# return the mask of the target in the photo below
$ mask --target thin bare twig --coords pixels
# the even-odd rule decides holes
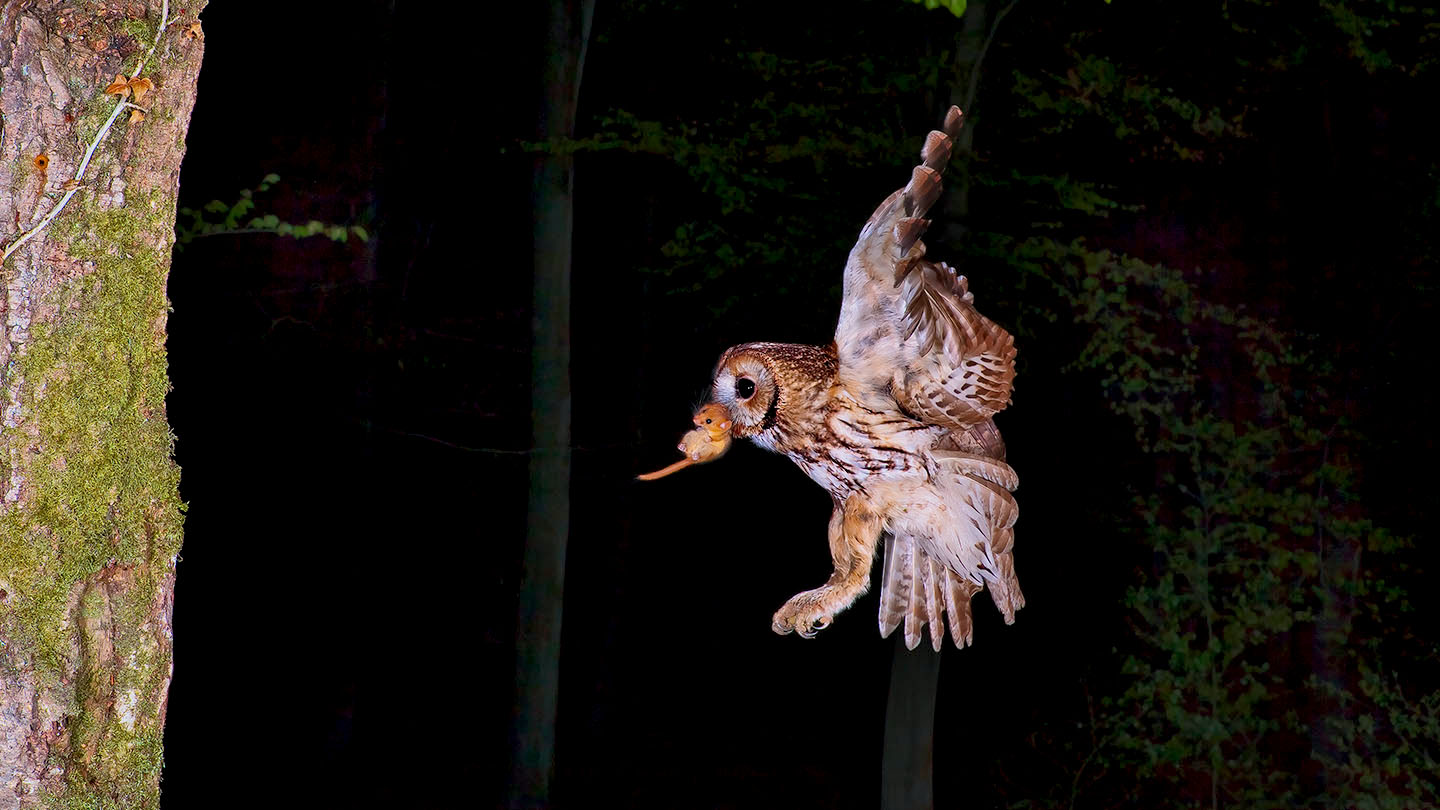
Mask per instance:
[[[20,237],[6,248],[0,259],[0,265],[6,260],[26,242],[45,228],[54,220],[69,201],[79,190],[79,185],[97,148],[106,136],[115,120],[127,106],[133,106],[122,96],[88,148],[73,178],[66,183],[66,192],[57,204],[49,210],[41,222]],[[168,19],[168,0],[162,0],[161,22],[152,46],[140,59],[131,78],[138,78],[143,71],[144,65],[156,49],[168,25],[172,21]]]
[[[974,103],[977,92],[981,66],[988,50],[996,35],[997,30],[1004,17],[1012,10],[1019,0],[1014,0],[998,12],[983,43],[970,74],[963,110],[970,111]]]

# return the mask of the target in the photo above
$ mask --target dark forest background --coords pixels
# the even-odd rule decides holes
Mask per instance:
[[[554,799],[567,807],[874,807],[893,640],[877,638],[872,595],[811,642],[771,634],[768,617],[788,596],[825,580],[827,496],[785,460],[744,445],[718,463],[646,486],[632,476],[668,463],[722,349],[749,340],[827,343],[834,330],[844,256],[871,209],[906,179],[923,137],[953,100],[966,98],[972,144],[953,164],[929,252],[966,272],[983,312],[1016,334],[1021,366],[1014,405],[997,419],[1021,480],[1016,559],[1029,604],[1010,628],[979,598],[975,648],[944,652],[934,745],[937,807],[1422,807],[1440,804],[1440,656],[1435,623],[1433,322],[1440,159],[1432,127],[1440,23],[1433,9],[1359,0],[1319,4],[973,3],[962,18],[901,0],[794,3],[598,2],[572,140],[537,135],[546,3],[450,9],[375,1],[338,4],[214,3],[204,13],[206,53],[180,193],[191,210],[255,188],[253,216],[361,227],[369,239],[197,233],[176,257],[170,283],[171,416],[189,509],[174,619],[177,637],[163,788],[166,807],[254,806],[258,789],[282,806],[493,806],[504,796],[530,429],[531,175],[539,159],[574,154],[573,459]]]

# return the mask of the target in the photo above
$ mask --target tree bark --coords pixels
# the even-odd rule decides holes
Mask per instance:
[[[906,650],[901,634],[894,634],[894,656],[885,719],[885,732],[882,762],[882,810],[929,810],[934,807],[933,792],[933,776],[934,724],[941,655],[924,642],[913,650]]]
[[[190,28],[204,2],[189,3],[167,28],[159,0],[98,3],[5,0],[0,6],[0,240],[8,249],[45,219],[72,187],[78,189],[49,224],[20,246],[0,266],[5,298],[0,303],[0,702],[0,809],[60,806],[158,808],[164,719],[172,666],[171,613],[183,515],[164,400],[169,387],[165,348],[168,278],[180,165],[203,51],[203,35]],[[84,156],[121,98],[104,92],[119,73],[133,79],[141,60],[153,87],[137,102],[148,111],[140,121],[123,109],[77,179]]]
[[[532,327],[532,433],[527,533],[520,584],[516,655],[516,694],[509,803],[513,807],[541,807],[550,805],[554,761],[566,548],[568,538],[571,416],[570,359],[571,254],[573,223],[573,156],[552,150],[537,157],[534,175],[534,265]],[[595,0],[552,0],[548,7],[543,99],[537,136],[541,140],[573,136],[580,80]]]

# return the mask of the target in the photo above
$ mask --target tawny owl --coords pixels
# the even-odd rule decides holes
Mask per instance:
[[[951,107],[941,130],[929,133],[909,183],[880,204],[861,231],[845,268],[843,302],[834,342],[827,347],[756,342],[732,347],[721,356],[713,381],[712,399],[695,418],[697,427],[680,445],[688,458],[662,472],[720,457],[734,435],[787,456],[833,496],[828,538],[835,571],[823,586],[795,595],[773,615],[774,632],[812,637],[868,590],[872,562],[883,534],[886,546],[879,616],[881,636],[887,636],[903,622],[906,647],[915,648],[927,623],[932,646],[941,649],[946,614],[952,638],[959,648],[973,642],[970,597],[986,587],[1008,624],[1024,603],[1012,558],[1018,476],[1004,460],[1005,449],[992,417],[1010,403],[1016,352],[1011,335],[977,311],[966,280],[947,265],[927,259],[920,237],[929,223],[923,218],[941,192],[940,178],[963,120],[960,109]]]

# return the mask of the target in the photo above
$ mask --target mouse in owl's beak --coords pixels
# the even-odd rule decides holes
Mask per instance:
[[[728,408],[718,403],[708,403],[700,408],[692,418],[696,428],[685,434],[677,447],[686,457],[680,461],[654,472],[637,476],[639,480],[649,481],[664,477],[694,464],[706,463],[720,458],[730,447],[732,440],[731,431],[733,424]]]

